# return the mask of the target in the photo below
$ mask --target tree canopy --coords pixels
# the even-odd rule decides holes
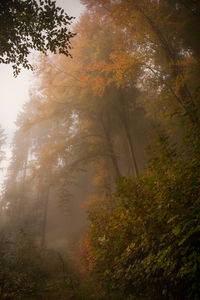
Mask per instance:
[[[70,39],[75,35],[69,29],[68,27],[71,23],[73,17],[69,17],[64,11],[64,10],[56,5],[56,1],[48,0],[29,0],[25,1],[21,0],[8,0],[0,2],[0,63],[12,64],[15,76],[20,73],[20,68],[23,67],[28,69],[32,69],[32,66],[28,59],[28,56],[33,49],[42,52],[46,54],[48,50],[54,53],[58,52],[68,56],[70,47]]]

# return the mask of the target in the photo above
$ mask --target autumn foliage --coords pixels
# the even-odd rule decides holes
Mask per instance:
[[[56,297],[56,285],[64,287],[70,299],[200,299],[200,262],[199,249],[200,243],[199,176],[200,172],[199,95],[199,76],[200,72],[199,55],[199,6],[198,1],[133,0],[112,1],[106,0],[82,0],[87,9],[73,29],[77,34],[73,39],[71,52],[73,59],[68,59],[64,56],[39,56],[36,76],[38,80],[30,94],[30,98],[18,120],[18,127],[13,144],[13,155],[3,197],[2,206],[10,217],[12,226],[16,228],[26,228],[37,247],[43,251],[48,243],[48,208],[52,200],[64,207],[78,199],[87,214],[87,220],[72,247],[64,250],[71,256],[74,271],[63,268],[58,281],[44,269],[46,281],[51,280],[52,299],[63,299],[59,289]],[[36,259],[40,260],[43,253],[39,254],[36,249]],[[35,293],[41,290],[40,281]],[[61,257],[61,265],[67,264]],[[44,294],[40,299],[46,299]]]

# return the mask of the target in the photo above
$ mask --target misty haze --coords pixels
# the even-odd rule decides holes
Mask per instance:
[[[160,300],[200,300],[200,117],[200,2],[180,0],[67,0],[1,0],[0,5],[0,68],[1,74],[0,96],[0,181],[1,185],[0,202],[0,299],[11,300]]]

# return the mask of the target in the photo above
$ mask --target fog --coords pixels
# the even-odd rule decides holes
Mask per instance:
[[[199,6],[195,3],[187,4],[183,1],[129,1],[79,0],[36,1],[32,0],[37,11],[30,13],[31,3],[21,1],[3,5],[0,17],[2,28],[0,55],[1,60],[0,143],[0,155],[2,188],[0,202],[0,299],[48,299],[52,300],[73,299],[101,300],[114,299],[199,299],[199,223],[200,219],[199,206],[199,72],[199,44],[196,38],[199,33]],[[18,35],[12,36],[12,26],[17,22]],[[28,71],[26,57],[34,69]],[[9,26],[5,20],[5,14],[12,21]],[[27,42],[31,50],[27,58]],[[10,33],[9,39],[5,38],[5,31]],[[14,77],[19,67],[22,71]],[[75,16],[75,20],[67,16]]]

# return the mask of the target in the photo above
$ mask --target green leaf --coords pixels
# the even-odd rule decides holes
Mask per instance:
[[[173,234],[177,236],[180,232],[181,229],[180,226],[176,226],[172,231]]]

